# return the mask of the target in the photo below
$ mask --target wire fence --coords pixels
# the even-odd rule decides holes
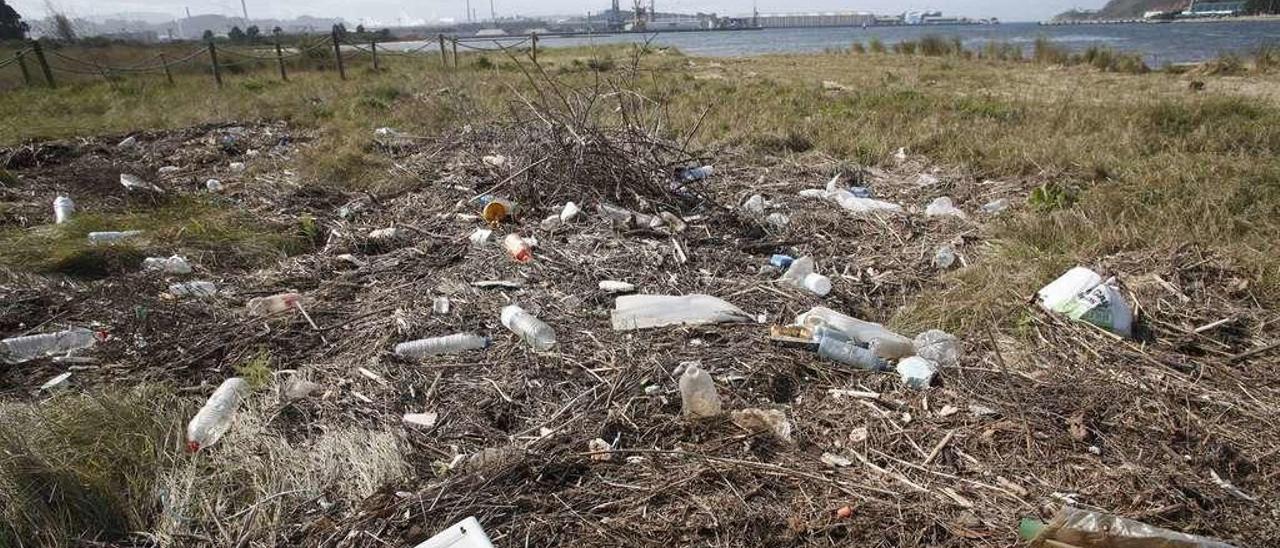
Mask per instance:
[[[366,56],[371,57],[374,69],[380,69],[379,57],[421,57],[432,54],[437,45],[442,65],[457,67],[459,52],[513,52],[527,48],[536,61],[539,36],[467,38],[438,35],[435,40],[425,40],[421,45],[405,49],[382,46],[375,40],[362,43],[349,40],[336,31],[314,40],[286,46],[278,42],[250,48],[238,48],[212,42],[193,50],[170,55],[159,53],[129,64],[114,64],[82,58],[36,41],[0,60],[0,69],[19,64],[26,87],[38,87],[37,76],[42,77],[44,87],[57,88],[59,80],[76,81],[99,78],[110,81],[126,76],[163,74],[171,84],[175,69],[211,73],[217,85],[222,86],[222,71],[230,68],[232,73],[250,66],[278,65],[281,79],[287,80],[289,62],[294,70],[309,61],[324,62],[333,61],[341,78],[346,79],[345,62]],[[32,59],[38,72],[33,72],[27,63]]]

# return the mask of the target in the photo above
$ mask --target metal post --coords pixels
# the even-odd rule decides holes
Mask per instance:
[[[457,37],[453,37],[451,41],[452,45],[452,49],[453,67],[456,68],[459,66],[458,51],[458,43],[459,41]]]
[[[448,66],[448,61],[444,35],[439,33],[438,38],[439,44],[441,57],[442,61],[442,65],[446,67]]]
[[[162,67],[164,71],[168,84],[173,85],[174,83],[173,77],[165,54],[161,53],[159,57],[162,62]]]
[[[288,81],[288,77],[286,71],[282,49],[278,36],[275,41],[275,47],[280,75],[283,81]]]
[[[371,52],[372,56],[372,61],[375,72],[379,72],[380,68],[377,50],[377,45],[376,40],[371,40],[370,45]]]
[[[17,63],[19,64],[24,81],[28,88],[32,87],[33,83],[31,77],[28,67],[25,61],[25,52],[17,52],[16,57]]]
[[[217,59],[216,46],[214,42],[210,41],[208,45],[213,73],[216,82],[218,87],[221,88],[223,84],[220,67]]]
[[[332,37],[337,67],[342,80],[346,80],[345,69],[341,52],[337,26],[335,25],[332,31]]]
[[[43,49],[39,41],[32,40],[31,45],[44,76],[47,83],[50,88],[55,88],[57,87],[49,65],[43,51]]]
[[[533,63],[537,64],[538,46],[538,35],[536,32],[531,34],[531,54]]]

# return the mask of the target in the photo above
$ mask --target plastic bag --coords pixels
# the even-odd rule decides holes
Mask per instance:
[[[683,296],[655,295],[630,295],[617,297],[611,317],[613,330],[624,331],[683,324],[689,325],[752,321],[752,317],[737,307],[718,298],[706,295],[696,294]]]
[[[1228,544],[1214,539],[1168,530],[1125,518],[1066,506],[1047,524],[1031,519],[1024,519],[1020,527],[1022,536],[1031,541],[1030,546],[1034,548],[1046,548],[1066,546],[1082,548],[1234,548]]]
[[[1082,267],[1074,267],[1040,290],[1037,295],[1042,307],[1050,311],[1063,314],[1075,320],[1084,321],[1126,337],[1132,337],[1132,311],[1120,293],[1114,277],[1104,281],[1095,271]]]

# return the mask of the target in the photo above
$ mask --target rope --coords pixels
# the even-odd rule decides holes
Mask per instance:
[[[508,45],[502,44],[495,40],[493,42],[496,48],[484,48],[468,45],[462,41],[458,41],[458,45],[463,48],[476,51],[491,52],[505,51],[509,49],[517,48],[531,40],[527,38],[526,39],[516,43]]]

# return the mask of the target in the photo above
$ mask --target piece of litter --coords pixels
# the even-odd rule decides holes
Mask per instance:
[[[636,287],[632,284],[627,282],[610,280],[603,280],[598,283],[599,289],[608,293],[629,293],[635,291]]]
[[[955,406],[949,405],[945,405],[942,409],[937,412],[937,417],[948,417],[955,414],[959,412],[959,408]]]
[[[829,389],[828,394],[834,398],[838,399],[846,397],[864,399],[879,399],[880,394],[875,392],[853,390],[841,389]]]
[[[853,443],[863,443],[869,436],[869,430],[865,427],[857,427],[850,431],[848,438]]]
[[[731,419],[734,424],[745,430],[755,433],[768,433],[782,441],[790,443],[791,439],[792,426],[783,411],[774,409],[769,410],[753,408],[731,412]]]
[[[491,289],[495,288],[508,289],[521,289],[524,285],[523,281],[517,280],[489,280],[487,281],[482,281],[472,282],[470,285],[477,288],[484,289]]]
[[[1221,488],[1228,493],[1243,500],[1254,502],[1257,498],[1244,492],[1229,481],[1222,478],[1216,471],[1211,469],[1210,472],[1211,479]]]
[[[849,459],[845,457],[831,453],[827,452],[822,454],[820,459],[823,463],[834,468],[845,467],[851,466],[854,463]]]
[[[611,444],[603,439],[599,438],[594,438],[588,444],[588,449],[592,454],[590,459],[598,461],[611,461],[613,456],[611,452],[612,448]]]
[[[72,374],[71,372],[64,372],[43,383],[39,388],[42,391],[46,391],[64,387]]]
[[[995,409],[985,406],[977,404],[970,404],[968,407],[969,412],[974,416],[981,417],[995,415],[998,413]]]
[[[385,382],[384,378],[380,375],[370,370],[363,367],[358,368],[358,372],[362,375],[370,379],[380,383]]]
[[[407,413],[403,415],[402,422],[408,425],[426,428],[430,428],[434,426],[438,418],[438,413],[434,412],[425,412],[423,413]]]

